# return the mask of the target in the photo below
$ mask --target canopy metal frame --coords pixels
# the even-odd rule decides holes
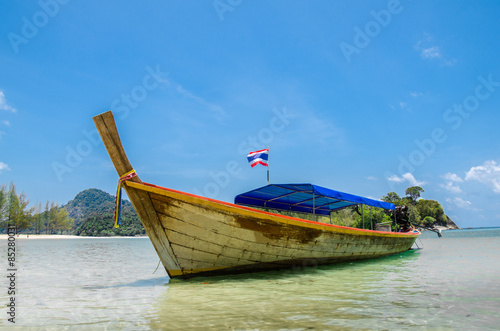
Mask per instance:
[[[392,210],[395,209],[394,204],[350,194],[334,190],[311,184],[271,184],[240,194],[235,197],[235,204],[248,206],[274,209],[278,210],[291,211],[313,214],[314,216],[319,215],[329,216],[331,212],[359,204]]]

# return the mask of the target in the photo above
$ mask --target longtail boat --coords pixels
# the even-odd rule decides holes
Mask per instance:
[[[124,151],[116,126],[112,112],[108,111],[93,118],[95,124],[127,194],[141,221],[166,271],[171,278],[189,278],[194,276],[236,273],[324,264],[381,257],[402,252],[410,249],[420,232],[412,231],[406,233],[368,230],[341,226],[293,217],[257,209],[258,207],[309,213],[313,215],[328,215],[334,210],[360,204],[390,209],[395,209],[393,204],[326,189],[322,187],[308,184],[269,185],[237,196],[234,204],[191,194],[142,182],[131,165]]]

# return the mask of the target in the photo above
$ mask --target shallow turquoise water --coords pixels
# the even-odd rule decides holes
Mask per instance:
[[[375,260],[326,266],[311,266],[289,270],[220,277],[204,278],[170,282],[161,266],[153,275],[159,261],[148,238],[73,239],[17,240],[16,319],[15,327],[21,329],[121,329],[138,330],[142,329],[233,330],[403,330],[500,330],[500,229],[460,230],[444,231],[441,240],[433,233],[425,233],[417,243],[424,249]],[[1,278],[0,302],[7,303],[9,299],[7,277]],[[7,320],[6,307],[3,303],[0,315],[0,326],[9,327],[15,326]],[[7,276],[6,241],[0,242],[4,258],[2,268]]]

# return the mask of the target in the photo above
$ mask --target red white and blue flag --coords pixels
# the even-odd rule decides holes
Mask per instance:
[[[269,149],[264,149],[258,151],[250,152],[247,156],[247,158],[252,168],[258,164],[260,164],[267,167],[269,166],[268,163]]]

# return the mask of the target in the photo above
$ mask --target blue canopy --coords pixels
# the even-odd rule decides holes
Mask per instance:
[[[235,197],[235,204],[256,207],[276,209],[323,215],[329,215],[331,211],[336,210],[355,205],[360,204],[381,208],[395,210],[394,204],[345,193],[315,185],[309,184],[272,184],[244,193],[240,194]]]

